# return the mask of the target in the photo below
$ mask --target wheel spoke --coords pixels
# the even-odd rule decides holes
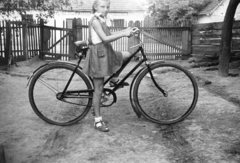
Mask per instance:
[[[48,88],[53,92],[56,94],[59,92],[52,86],[43,80],[43,79],[40,78],[37,80]]]

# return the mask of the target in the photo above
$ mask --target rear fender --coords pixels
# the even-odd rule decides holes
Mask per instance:
[[[66,61],[52,61],[47,63],[43,65],[42,65],[32,72],[27,78],[28,81],[27,86],[28,86],[35,73],[42,69],[43,68],[50,65],[55,64],[68,64],[74,67],[76,67],[77,65],[77,64],[72,62]],[[78,68],[80,70],[82,70],[82,67],[78,66]]]

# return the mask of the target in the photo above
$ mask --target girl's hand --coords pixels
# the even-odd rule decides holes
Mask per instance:
[[[137,27],[132,27],[134,28],[129,27],[124,30],[125,34],[126,37],[130,37],[137,33],[139,30]]]
[[[127,37],[131,37],[132,35],[132,28],[128,27],[128,28],[124,30],[124,35]]]
[[[138,33],[139,31],[139,30],[137,27],[133,27],[132,29],[132,33],[133,35]]]

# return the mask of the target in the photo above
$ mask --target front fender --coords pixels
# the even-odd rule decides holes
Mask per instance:
[[[134,83],[135,82],[137,77],[146,67],[144,67],[140,69],[135,76],[132,81],[130,88],[129,94],[130,100],[132,107],[138,118],[141,118],[141,113],[138,109],[133,101],[133,94],[132,96]]]
[[[161,63],[165,63],[165,61],[163,60],[156,60],[158,61],[153,61],[148,64],[153,65]]]

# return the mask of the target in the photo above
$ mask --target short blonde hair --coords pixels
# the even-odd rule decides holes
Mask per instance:
[[[99,4],[98,3],[100,0],[94,0],[92,7],[92,12],[95,13],[96,11],[95,7]],[[109,1],[110,3],[110,0],[101,0],[103,1]]]

